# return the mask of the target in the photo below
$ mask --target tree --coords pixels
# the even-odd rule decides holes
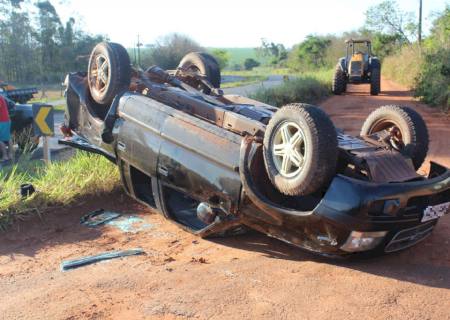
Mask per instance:
[[[58,44],[60,44],[63,31],[63,28],[59,17],[53,5],[48,0],[43,2],[37,2],[36,6],[38,9],[38,19],[39,31],[37,36],[38,40],[41,45],[40,51],[41,53],[41,71],[42,81],[46,82],[50,80],[54,80],[54,71],[58,70],[60,66],[60,62],[57,58],[59,51]]]
[[[172,69],[176,68],[181,60],[187,53],[192,52],[199,51],[203,51],[203,48],[195,41],[189,37],[181,34],[174,33],[165,36],[161,38],[157,41],[155,46],[152,52],[152,56],[154,63],[164,69]]]
[[[106,38],[101,35],[90,35],[77,28],[76,21],[70,18],[66,23],[62,23],[57,12],[50,1],[41,1],[36,3],[30,0],[0,0],[0,79],[10,82],[31,83],[60,82],[67,72],[78,70],[86,70],[89,54],[94,46]]]
[[[378,33],[386,34],[392,36],[399,37],[403,42],[410,43],[416,37],[418,28],[414,14],[410,12],[404,12],[400,10],[396,1],[394,0],[386,0],[379,4],[371,7],[365,12],[366,17],[365,26],[368,30]]]
[[[372,41],[372,45],[373,51],[378,57],[383,58],[395,53],[396,52],[401,49],[402,43],[402,38],[400,34],[394,34],[392,35],[380,33],[376,33],[373,37]]]
[[[225,69],[227,66],[230,58],[229,54],[226,50],[220,49],[213,49],[211,52],[218,62],[221,70]]]
[[[425,44],[427,47],[433,50],[442,47],[450,50],[450,40],[449,42],[450,36],[450,5],[448,5],[443,12],[437,16],[433,23],[431,30],[430,36],[426,39]]]
[[[252,70],[254,68],[259,66],[260,64],[259,62],[252,58],[247,58],[246,60],[245,58],[244,64],[245,70]]]
[[[296,69],[300,70],[317,69],[326,66],[326,59],[327,49],[331,43],[331,40],[326,38],[313,35],[308,35],[304,41],[294,47],[290,54],[290,66]]]
[[[279,43],[277,44],[273,42],[270,42],[263,38],[262,40],[261,38],[261,46],[255,49],[258,56],[266,57],[269,58],[269,63],[273,65],[276,65],[281,63],[287,59],[288,55],[287,51],[284,46],[283,44]]]

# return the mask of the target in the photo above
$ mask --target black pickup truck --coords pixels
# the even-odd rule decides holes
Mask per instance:
[[[66,138],[61,143],[103,155],[118,165],[124,188],[129,195],[156,210],[185,229],[203,237],[231,232],[245,226],[305,249],[325,255],[344,256],[365,253],[389,253],[410,247],[429,236],[442,216],[450,210],[450,169],[433,162],[427,175],[421,175],[416,172],[424,161],[428,150],[428,131],[424,121],[413,108],[389,105],[378,108],[366,119],[359,136],[351,136],[336,128],[326,114],[318,107],[297,103],[278,108],[241,96],[223,94],[220,88],[220,71],[213,57],[204,53],[190,53],[181,61],[177,70],[164,70],[156,66],[143,70],[131,67],[127,51],[118,43],[102,43],[94,47],[87,72],[72,73],[66,78],[67,92],[66,122],[62,130]]]

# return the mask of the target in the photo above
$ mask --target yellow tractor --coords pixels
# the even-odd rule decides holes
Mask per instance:
[[[380,91],[380,81],[381,65],[380,61],[377,57],[372,55],[371,48],[371,41],[366,39],[361,39],[357,40],[351,39],[346,41],[346,56],[339,59],[339,61],[336,67],[332,85],[332,90],[334,94],[339,95],[346,91],[347,83],[357,84],[366,83],[370,83],[370,95],[377,95]]]

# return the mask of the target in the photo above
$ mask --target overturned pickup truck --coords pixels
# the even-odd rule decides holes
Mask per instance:
[[[155,65],[145,71],[131,67],[129,56],[123,47],[114,43],[100,43],[92,51],[88,72],[70,73],[66,79],[67,97],[66,123],[62,128],[65,138],[60,143],[103,155],[119,166],[124,188],[129,195],[154,209],[186,229],[202,237],[231,234],[247,227],[310,251],[333,256],[352,255],[356,253],[389,253],[412,246],[430,235],[440,217],[450,210],[450,170],[436,163],[431,163],[428,175],[422,176],[415,172],[422,164],[428,151],[428,133],[424,120],[411,108],[385,105],[368,116],[359,137],[350,136],[335,128],[328,116],[318,107],[305,104],[292,104],[277,108],[242,96],[224,95],[220,89],[220,70],[214,58],[207,53],[191,53],[185,56],[176,70],[165,71]]]

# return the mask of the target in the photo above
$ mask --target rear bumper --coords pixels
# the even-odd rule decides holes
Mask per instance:
[[[330,255],[349,255],[348,251],[342,249],[349,239],[352,232],[361,233],[371,233],[384,234],[375,246],[364,251],[384,253],[392,252],[407,248],[421,241],[430,235],[438,219],[422,222],[424,210],[429,206],[450,201],[450,170],[433,162],[430,171],[430,179],[412,182],[389,184],[380,184],[361,181],[339,175],[334,178],[327,192],[316,206],[309,211],[303,211],[293,208],[285,208],[282,204],[273,202],[260,191],[253,181],[249,163],[249,154],[241,156],[241,176],[245,194],[252,202],[241,207],[243,223],[276,238],[308,250]],[[299,196],[298,203],[303,200]]]

